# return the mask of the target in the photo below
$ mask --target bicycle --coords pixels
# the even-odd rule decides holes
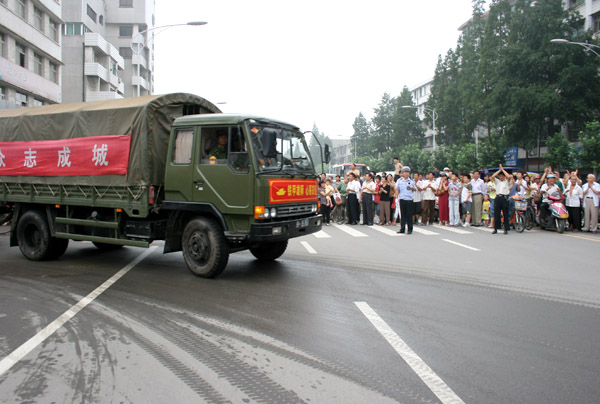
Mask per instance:
[[[346,212],[345,201],[342,201],[342,202],[338,204],[336,199],[336,203],[331,213],[331,220],[335,223],[339,225],[344,224],[346,221]]]
[[[513,198],[515,202],[515,229],[518,233],[522,233],[526,227],[526,213],[528,206],[527,202],[522,200],[520,197],[516,196]]]
[[[531,199],[527,201],[527,208],[525,218],[525,226],[526,230],[533,230],[531,229],[535,226],[536,220],[536,211],[534,208],[534,204],[533,199]]]

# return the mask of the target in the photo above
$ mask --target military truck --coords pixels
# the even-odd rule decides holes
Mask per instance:
[[[63,255],[70,240],[91,242],[101,250],[127,246],[148,247],[154,240],[164,240],[164,253],[182,251],[187,266],[197,276],[209,278],[219,275],[226,267],[230,253],[249,249],[258,260],[269,261],[279,258],[286,249],[289,239],[321,230],[322,218],[318,211],[318,189],[313,163],[303,134],[296,126],[276,120],[253,116],[222,113],[215,105],[200,97],[189,94],[173,94],[84,103],[64,104],[0,111],[0,213],[10,224],[10,246],[18,246],[25,257],[33,261],[55,259]]]

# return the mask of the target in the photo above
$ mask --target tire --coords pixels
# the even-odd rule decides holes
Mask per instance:
[[[535,224],[535,219],[533,211],[530,207],[526,212],[526,217],[525,226],[527,231],[532,230]]]
[[[34,261],[40,261],[52,258],[51,247],[53,243],[48,224],[47,219],[45,214],[36,210],[27,210],[19,219],[17,225],[17,239],[19,247],[23,255],[28,259]]]
[[[557,228],[559,233],[561,234],[565,231],[566,225],[566,220],[564,219],[556,219],[557,221]]]
[[[227,264],[229,256],[229,248],[221,228],[215,221],[209,218],[201,217],[196,217],[189,222],[185,227],[182,237],[182,244],[183,256],[186,263],[191,272],[200,277],[207,278],[213,278],[219,275],[225,268]]]
[[[69,243],[69,239],[65,239],[52,237],[50,244],[50,251],[48,259],[57,259],[63,255],[66,251]]]
[[[97,242],[92,242],[94,246],[103,251],[111,251],[119,249],[123,247],[124,246],[116,244],[112,244]]]
[[[525,229],[525,219],[524,215],[518,214],[517,215],[515,219],[515,229],[518,233],[522,233]]]
[[[265,243],[253,248],[250,248],[250,251],[254,257],[263,262],[273,261],[282,256],[286,249],[288,244],[288,240],[284,240],[286,241],[282,241],[271,243]]]

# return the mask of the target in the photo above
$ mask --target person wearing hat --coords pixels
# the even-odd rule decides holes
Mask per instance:
[[[228,140],[226,131],[220,130],[217,133],[217,146],[212,149],[209,153],[209,158],[218,160],[227,159],[227,146]]]
[[[514,180],[513,176],[505,171],[502,165],[500,165],[500,169],[492,175],[491,180],[493,180],[496,188],[496,194],[494,212],[494,229],[492,234],[496,234],[498,229],[501,227],[501,215],[504,215],[504,234],[507,234],[510,226],[509,209],[509,196]]]
[[[401,213],[401,220],[400,229],[397,233],[404,234],[406,229],[408,234],[412,234],[413,228],[413,192],[417,190],[414,181],[410,179],[410,167],[404,166],[401,170],[401,178],[398,179],[396,183],[396,187],[399,193],[399,197]]]

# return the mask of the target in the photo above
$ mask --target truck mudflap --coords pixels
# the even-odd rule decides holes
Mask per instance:
[[[318,215],[304,218],[285,221],[270,222],[264,223],[255,223],[251,225],[249,239],[251,243],[260,242],[272,242],[281,241],[314,233],[320,231],[322,226],[322,215]]]

